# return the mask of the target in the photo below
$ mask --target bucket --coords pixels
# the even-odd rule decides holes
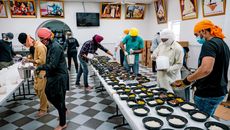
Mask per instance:
[[[127,55],[127,62],[129,65],[133,65],[135,60],[135,55]]]
[[[18,71],[21,79],[26,79],[31,78],[31,69],[23,68],[18,68]]]
[[[169,64],[169,58],[166,56],[158,56],[156,60],[156,64],[157,70],[167,70],[168,69],[170,65]]]

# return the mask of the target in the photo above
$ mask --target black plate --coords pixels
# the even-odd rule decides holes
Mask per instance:
[[[142,99],[136,99],[136,102],[138,106],[143,106],[147,103]],[[144,104],[138,104],[139,100],[140,101],[144,102]]]
[[[135,93],[131,93],[128,95],[128,99],[133,100],[136,98],[136,95]],[[130,95],[135,95],[134,97],[130,97]]]
[[[116,90],[120,89],[120,86],[116,85],[113,85],[113,89]],[[116,87],[115,88],[115,86],[116,86]]]
[[[142,93],[141,89],[134,89],[134,92],[137,94]],[[136,91],[139,90],[141,91]]]
[[[183,130],[203,130],[203,129],[196,127],[187,127]]]
[[[197,107],[194,103],[186,102],[182,103],[180,105],[181,110],[187,112],[195,110]],[[181,107],[184,105],[187,104],[194,107],[194,109],[187,109]]]
[[[161,103],[157,102],[158,104],[156,105],[162,105],[166,102],[162,99],[160,98],[155,98],[156,102],[158,99],[162,101]]]
[[[192,110],[194,111],[190,111],[189,114],[191,117],[191,119],[199,122],[204,122],[210,117],[208,113],[207,115],[207,113],[196,110]],[[207,117],[204,119],[196,118],[191,115],[195,114],[196,113],[201,113],[205,115]]]
[[[188,122],[189,121],[185,118],[181,116],[175,115],[169,115],[171,116],[167,116],[166,120],[167,120],[169,125],[175,128],[181,128],[185,127]],[[174,123],[169,122],[169,119],[171,119],[175,118],[179,119],[185,123],[182,125],[172,124]]]
[[[136,116],[142,116],[140,117],[147,116],[150,111],[150,109],[146,107],[142,106],[136,106],[132,108],[133,111]],[[135,112],[136,109],[140,109],[141,108],[147,111],[147,112],[143,114],[144,113],[139,113]]]
[[[127,105],[131,108],[139,105],[135,102],[137,101],[135,100],[128,100],[130,99],[126,100],[127,102]],[[129,101],[132,101],[136,103],[137,104],[133,105],[128,104]]]
[[[176,97],[176,98],[171,100],[169,100],[168,99],[167,104],[173,107],[175,107],[179,106],[180,103],[179,102],[175,104],[174,104],[169,101],[175,100],[177,98],[178,98],[182,99],[184,102],[184,99],[179,97]]]
[[[171,115],[174,111],[173,108],[166,106],[157,106],[155,109],[158,115],[163,116],[167,116]],[[157,111],[161,109],[167,109],[167,110],[171,112],[167,114],[165,113],[159,113],[161,112]]]
[[[139,97],[144,98],[148,97],[147,96],[147,94],[143,92],[139,93]],[[142,93],[146,94],[144,95],[140,95]]]
[[[151,98],[146,98],[145,100],[148,105],[148,106],[153,107],[157,106],[158,105],[156,101],[156,104],[152,104],[148,103],[151,101],[155,101],[155,99]]]
[[[209,127],[213,125],[215,125],[222,128],[224,130],[230,130],[228,126],[224,124],[216,122],[210,121],[208,122],[207,122],[204,124],[207,129],[209,130]]]
[[[128,98],[128,95],[126,94],[121,94],[119,95],[121,100],[127,100]],[[127,97],[121,97],[121,95],[126,95]]]
[[[164,125],[163,121],[157,118],[153,117],[145,117],[145,119],[144,117],[142,121],[143,123],[145,128],[149,130],[158,130]],[[152,127],[145,124],[145,123],[149,121],[154,121],[159,123],[160,125],[160,127]]]

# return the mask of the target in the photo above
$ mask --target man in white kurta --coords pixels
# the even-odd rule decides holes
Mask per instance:
[[[160,32],[160,34],[161,42],[157,48],[154,51],[152,55],[152,59],[155,60],[159,56],[166,56],[169,58],[169,62],[170,66],[167,70],[157,70],[157,81],[159,86],[167,89],[167,90],[172,92],[172,88],[171,88],[170,84],[176,80],[181,79],[181,70],[183,63],[183,56],[184,56],[182,47],[179,43],[175,41],[175,37],[173,32],[167,29],[165,29]]]

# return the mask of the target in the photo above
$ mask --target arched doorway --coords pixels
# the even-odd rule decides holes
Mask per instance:
[[[37,37],[37,30],[42,27],[45,27],[51,30],[54,34],[54,39],[58,41],[61,45],[64,45],[64,43],[66,39],[66,32],[70,31],[71,32],[72,32],[69,26],[65,23],[61,21],[57,20],[48,20],[44,22],[37,28],[35,36]]]

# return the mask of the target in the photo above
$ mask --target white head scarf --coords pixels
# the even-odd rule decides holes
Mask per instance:
[[[160,33],[160,38],[163,39],[169,39],[166,41],[162,43],[165,43],[167,45],[171,45],[175,40],[175,36],[173,32],[171,30],[167,29],[163,29]]]

